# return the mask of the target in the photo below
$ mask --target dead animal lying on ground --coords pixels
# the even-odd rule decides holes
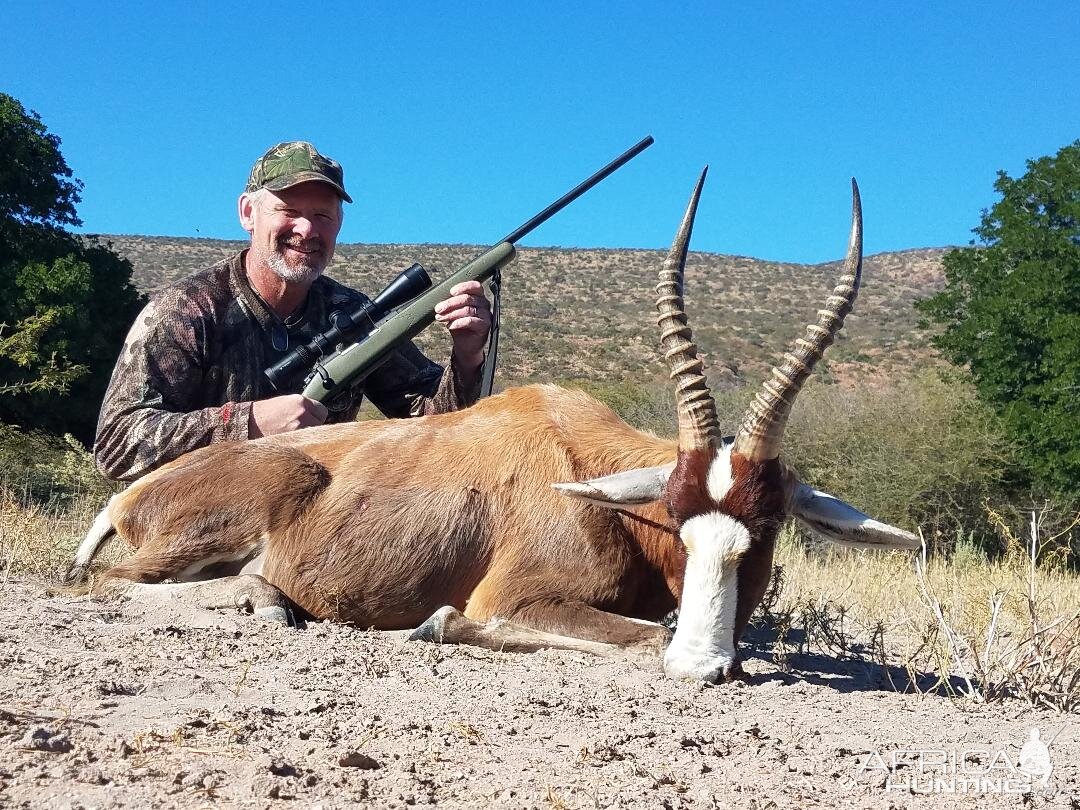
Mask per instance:
[[[80,580],[103,541],[116,533],[137,549],[130,558],[106,571],[95,588],[136,598],[176,598],[211,607],[246,606],[259,614],[284,617],[290,600],[311,615],[385,630],[417,629],[412,638],[523,651],[561,647],[603,654],[627,649],[663,652],[667,674],[716,682],[739,673],[738,641],[768,585],[776,535],[789,514],[835,542],[862,548],[917,548],[915,535],[869,518],[845,503],[803,484],[778,457],[785,425],[794,398],[853,307],[861,277],[861,207],[854,182],[852,228],[841,280],[812,324],[757,394],[733,440],[725,442],[682,304],[683,273],[703,172],[660,274],[657,303],[662,346],[676,392],[679,432],[675,442],[633,429],[585,393],[546,385],[512,389],[463,411],[414,419],[333,425],[197,450],[151,473],[111,500],[88,532],[71,567],[70,580]],[[675,635],[656,622],[678,606]]]

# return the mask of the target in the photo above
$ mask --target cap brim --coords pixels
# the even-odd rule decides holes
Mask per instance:
[[[334,189],[344,202],[352,203],[353,201],[343,187],[317,172],[301,172],[278,178],[262,186],[272,191],[280,191],[307,182],[319,182],[327,185]]]

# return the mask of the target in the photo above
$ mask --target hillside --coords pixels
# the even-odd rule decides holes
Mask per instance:
[[[587,381],[657,380],[664,371],[658,358],[652,292],[663,256],[661,251],[614,249],[524,249],[505,274],[499,383],[568,379]],[[696,338],[705,356],[710,376],[719,385],[759,379],[814,315],[834,282],[838,264],[802,265],[715,254],[691,253],[687,266],[687,307]],[[863,294],[836,345],[830,350],[827,374],[844,381],[891,374],[931,361],[926,339],[917,329],[912,302],[942,287],[941,258],[946,249],[932,248],[874,255],[865,259]],[[423,264],[437,281],[481,252],[481,247],[457,245],[384,245],[340,244],[330,275],[371,294],[380,290],[396,273],[415,260]],[[133,262],[137,285],[147,292],[204,267],[244,247],[240,241],[161,237],[103,236]],[[438,360],[445,356],[449,340],[436,329],[428,329],[419,342]]]

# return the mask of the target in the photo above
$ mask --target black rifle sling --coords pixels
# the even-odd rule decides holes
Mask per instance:
[[[496,270],[489,281],[492,294],[492,312],[488,346],[483,367],[480,398],[485,398],[492,393],[495,369],[497,364],[500,312],[501,271]]]

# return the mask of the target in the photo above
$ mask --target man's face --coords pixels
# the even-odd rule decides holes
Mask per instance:
[[[251,235],[251,251],[277,275],[290,283],[310,284],[325,270],[334,254],[337,236],[341,226],[341,202],[333,189],[321,182],[306,182],[281,191],[264,191],[259,199],[252,200],[249,194],[242,195],[240,201],[240,222]]]

